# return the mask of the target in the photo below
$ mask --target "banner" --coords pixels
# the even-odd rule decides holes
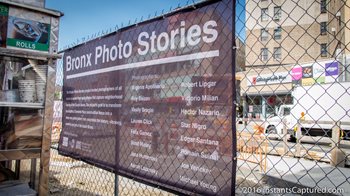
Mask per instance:
[[[116,172],[121,175],[152,184],[183,194],[230,195],[234,194],[235,164],[234,159],[236,147],[235,141],[236,135],[232,122],[233,116],[234,79],[233,43],[234,22],[233,0],[206,2],[124,29],[66,51],[64,55],[63,112],[63,128],[59,143],[59,152]]]
[[[8,15],[9,9],[7,5],[0,4],[0,47],[6,47],[7,28],[8,19]]]

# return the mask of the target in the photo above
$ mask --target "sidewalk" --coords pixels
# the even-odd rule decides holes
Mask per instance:
[[[340,189],[343,191],[342,195],[350,195],[350,168],[345,168],[333,167],[326,163],[317,162],[308,160],[289,157],[282,157],[267,155],[267,168],[266,173],[260,172],[258,164],[243,162],[245,161],[238,160],[237,167],[238,168],[237,175],[247,180],[257,182],[260,186],[277,187],[288,187],[294,186],[314,188],[325,188],[323,187]]]
[[[346,168],[334,167],[326,163],[322,163],[308,160],[286,157],[268,156],[267,171],[266,175],[278,178],[286,181],[295,183],[303,185],[302,186],[324,188],[322,187],[343,189],[344,191],[343,195],[350,195],[350,169]]]

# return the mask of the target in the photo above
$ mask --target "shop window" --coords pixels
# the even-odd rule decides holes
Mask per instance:
[[[253,118],[260,118],[262,113],[262,97],[260,96],[249,96],[247,100],[248,106],[248,117]]]
[[[247,100],[248,105],[261,105],[262,103],[262,97],[258,96],[249,96]]]

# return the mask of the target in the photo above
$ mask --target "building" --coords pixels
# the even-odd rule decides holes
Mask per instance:
[[[337,1],[333,0],[329,2],[328,8],[331,15],[337,18],[329,21],[329,25],[331,29],[332,34],[328,34],[330,38],[335,37],[335,39],[330,43],[331,47],[336,49],[333,51],[333,56],[339,60],[343,66],[342,65],[341,74],[338,80],[342,82],[345,81],[350,81],[350,65],[349,67],[350,61],[350,22],[349,24],[350,18],[350,0],[339,0]]]
[[[293,85],[292,69],[297,65],[303,67],[307,65],[313,69],[313,64],[329,64],[333,61],[339,61],[339,81],[346,79],[348,72],[344,71],[347,67],[346,56],[349,52],[349,36],[344,36],[349,34],[349,0],[317,0],[313,1],[305,0],[301,0],[297,2],[285,0],[246,0],[246,57],[244,77],[241,85],[244,104],[244,113],[256,118],[265,118],[274,113],[280,104],[292,104],[293,100],[291,96]],[[316,78],[312,78],[312,85],[316,80]]]
[[[241,72],[245,70],[245,62],[246,64],[245,57],[245,45],[244,40],[243,42],[239,36],[236,36],[235,40],[236,42],[236,63],[236,72]]]

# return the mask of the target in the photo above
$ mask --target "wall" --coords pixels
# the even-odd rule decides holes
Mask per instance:
[[[44,8],[45,6],[45,0],[9,0],[9,1],[18,3],[25,4],[33,6],[40,7]]]
[[[345,0],[333,0],[329,1],[328,10],[330,11],[326,13],[320,13],[320,0],[313,1],[305,0],[301,0],[297,2],[293,1],[279,0],[267,0],[263,1],[259,0],[246,0],[246,33],[247,37],[246,46],[246,53],[247,55],[246,66],[256,66],[279,65],[291,64],[296,62],[303,63],[332,57],[335,52],[337,45],[334,40],[334,36],[331,30],[331,22],[335,20],[335,14],[330,8],[331,6],[340,7],[340,4],[344,4]],[[273,50],[274,47],[282,47],[282,59],[278,61],[272,58]],[[274,7],[276,6],[281,6],[282,12],[280,21],[273,21]],[[269,48],[269,61],[261,61],[260,58],[261,48]],[[282,39],[275,41],[273,38],[274,29],[280,25],[282,29]],[[328,53],[327,57],[320,57],[321,49],[320,43],[324,43],[328,44]],[[320,22],[327,22],[328,34],[320,36]],[[266,21],[261,21],[261,8],[268,8],[269,19]],[[269,33],[269,37],[267,41],[261,41],[261,28],[266,28]]]

